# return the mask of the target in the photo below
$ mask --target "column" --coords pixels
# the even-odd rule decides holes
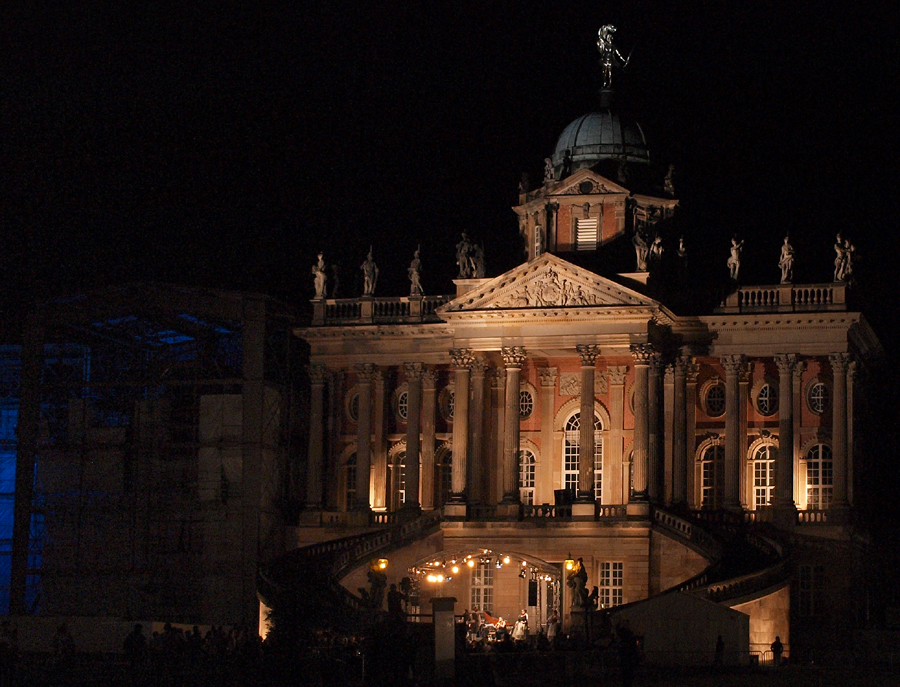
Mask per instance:
[[[594,455],[595,451],[594,432],[594,405],[595,365],[599,350],[597,345],[580,344],[575,347],[581,359],[580,419],[579,454],[579,483],[577,499],[582,502],[594,502]]]
[[[484,400],[485,376],[488,366],[482,358],[475,358],[472,363],[470,370],[471,404],[470,408],[469,465],[469,471],[472,477],[469,486],[470,501],[477,503],[486,503],[486,480],[483,452],[484,440]]]
[[[488,503],[496,503],[502,501],[503,489],[503,451],[506,422],[506,372],[504,368],[493,368],[490,373],[491,397],[491,403],[489,427],[490,437],[489,443],[491,460],[487,472],[487,484],[486,499]]]
[[[467,478],[467,455],[469,400],[469,367],[474,360],[471,349],[453,349],[449,352],[455,366],[454,375],[454,408],[452,462],[451,493],[450,501],[456,503],[462,503],[466,502]]]
[[[657,503],[661,502],[662,490],[661,479],[662,458],[660,430],[661,418],[661,390],[660,377],[662,369],[660,353],[653,353],[650,360],[648,383],[648,495],[651,502]]]
[[[385,390],[386,381],[384,370],[376,369],[373,374],[374,402],[373,401],[372,448],[373,453],[371,460],[374,465],[373,476],[373,502],[371,506],[375,508],[393,508],[399,505],[388,499],[396,500],[396,492],[392,491],[393,481],[389,484],[388,447],[385,437],[386,427],[387,400]]]
[[[740,464],[740,376],[746,364],[744,356],[739,354],[722,356],[721,362],[726,372],[726,407],[724,484],[723,495],[723,507],[735,510],[740,508],[739,488],[740,482],[739,476]]]
[[[608,460],[605,455],[603,477],[603,501],[615,505],[627,503],[627,494],[623,480],[624,410],[625,399],[624,392],[628,366],[608,366],[610,409],[610,425],[608,448]]]
[[[675,364],[665,365],[663,389],[663,490],[662,496],[664,505],[669,506],[673,504],[675,499],[674,478],[674,453],[675,415],[674,410],[675,390]]]
[[[685,378],[689,356],[681,356],[675,360],[673,368],[674,382],[673,397],[673,495],[672,499],[674,504],[684,504],[687,500],[686,476],[688,463],[686,428],[686,393]]]
[[[424,369],[422,375],[422,441],[421,450],[422,456],[421,479],[421,503],[423,510],[432,510],[434,506],[435,484],[434,486],[435,469],[434,465],[435,445],[436,390],[437,375],[433,369]]]
[[[796,510],[793,494],[794,469],[794,453],[793,380],[794,370],[799,356],[794,354],[779,354],[774,357],[779,373],[778,407],[779,415],[779,444],[778,459],[775,470],[775,488],[772,506],[782,509]]]
[[[833,417],[832,424],[832,444],[833,478],[834,484],[831,508],[843,508],[848,506],[847,495],[847,374],[851,359],[850,355],[846,353],[832,353],[829,357],[833,375],[832,398]]]
[[[541,410],[541,447],[544,458],[540,462],[540,474],[536,476],[536,485],[541,491],[535,494],[536,498],[535,503],[553,503],[552,487],[554,466],[558,461],[552,460],[554,443],[553,423],[555,412],[555,406],[554,401],[558,376],[558,368],[554,367],[538,368],[541,390],[540,406]]]
[[[854,390],[858,379],[859,369],[858,362],[852,358],[848,365],[847,376],[847,392],[846,415],[847,420],[846,443],[846,498],[848,505],[852,506],[854,502],[854,495],[853,491],[854,479],[853,473],[854,465],[854,439],[853,430],[855,417],[853,408]]]
[[[309,365],[310,391],[310,427],[308,449],[306,505],[307,510],[320,510],[322,506],[322,479],[323,457],[325,441],[324,431],[325,427],[324,416],[324,389],[327,372],[324,365],[316,362]]]
[[[806,370],[807,364],[805,360],[798,360],[794,367],[792,404],[793,410],[793,473],[795,477],[792,491],[794,503],[800,506],[802,494],[805,503],[806,483],[800,483],[800,466],[802,433],[801,435],[803,399],[803,376]]]
[[[644,502],[648,500],[648,463],[649,451],[648,400],[649,366],[651,357],[653,353],[653,347],[648,344],[637,344],[630,346],[635,366],[634,426],[632,463],[633,493],[630,500],[638,502]]]
[[[503,347],[501,352],[506,370],[505,421],[503,456],[503,491],[502,504],[518,504],[520,500],[518,488],[518,459],[520,439],[520,421],[519,406],[520,384],[520,371],[526,360],[525,348],[520,347]]]
[[[422,378],[424,367],[422,363],[404,363],[404,369],[407,386],[407,422],[406,445],[405,477],[406,481],[406,499],[403,507],[413,509],[420,509],[420,426],[422,387]]]
[[[356,508],[360,510],[368,510],[370,506],[369,498],[370,492],[371,452],[371,420],[372,408],[371,403],[372,383],[377,371],[375,365],[370,363],[354,365],[357,376],[359,395],[357,432],[356,476],[357,480],[356,489]]]

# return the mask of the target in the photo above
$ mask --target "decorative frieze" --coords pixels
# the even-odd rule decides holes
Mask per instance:
[[[567,396],[578,396],[581,392],[581,377],[580,373],[561,373],[559,376],[559,389],[560,395]],[[606,377],[602,375],[596,375],[594,381],[594,389],[595,395],[604,395],[608,393],[608,386]]]

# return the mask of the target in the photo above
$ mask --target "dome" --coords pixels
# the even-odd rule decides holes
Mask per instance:
[[[578,117],[564,129],[558,140],[551,160],[559,178],[583,168],[590,167],[603,160],[625,161],[631,163],[650,164],[650,155],[642,129],[638,123],[607,108]],[[560,174],[567,151],[570,151],[571,159],[565,174]]]

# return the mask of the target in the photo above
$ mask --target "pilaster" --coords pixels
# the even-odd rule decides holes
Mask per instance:
[[[832,508],[844,508],[848,506],[847,493],[847,374],[851,359],[850,355],[846,353],[834,353],[828,356],[833,375],[832,397],[832,407],[833,411],[832,430],[833,487]]]
[[[436,407],[436,389],[437,375],[434,369],[424,369],[422,375],[422,438],[421,453],[422,457],[421,482],[421,503],[423,510],[433,510],[434,504],[435,486],[434,482],[435,474],[435,429]]]
[[[377,371],[375,365],[370,363],[362,363],[354,366],[357,376],[359,395],[357,432],[356,495],[356,509],[363,510],[368,510],[370,506],[369,498],[370,494],[371,460],[371,449],[372,383]]]
[[[796,507],[793,494],[794,474],[794,419],[793,378],[798,359],[797,354],[778,354],[774,358],[779,374],[779,391],[778,402],[779,424],[779,447],[775,473],[775,487],[772,505],[778,511],[786,511],[787,517],[783,518],[785,524],[794,522]]]
[[[609,382],[610,414],[610,428],[609,435],[610,439],[608,449],[609,459],[605,461],[603,473],[603,502],[612,505],[619,505],[628,502],[622,478],[623,467],[624,407],[624,389],[628,366],[610,366],[607,371]]]
[[[726,405],[725,450],[723,490],[723,507],[733,510],[739,510],[741,506],[739,490],[740,486],[740,448],[741,400],[740,377],[746,366],[745,356],[739,354],[722,356],[721,362],[726,372]]]
[[[539,495],[542,503],[552,503],[552,491],[554,466],[558,461],[553,460],[554,452],[554,442],[553,423],[555,411],[554,403],[558,373],[558,369],[554,367],[539,368],[538,373],[541,387],[540,391],[541,397],[541,460],[539,464],[541,492]]]
[[[649,381],[649,365],[654,352],[653,347],[648,344],[633,344],[631,349],[635,370],[634,429],[632,465],[633,493],[630,500],[637,502],[645,502],[649,500],[648,491],[649,429],[648,387]]]
[[[660,377],[662,370],[660,353],[654,353],[651,357],[649,363],[648,394],[648,495],[651,502],[660,503],[662,494],[661,475],[662,464],[661,426],[661,381]]]
[[[486,480],[483,448],[484,444],[484,402],[485,374],[488,368],[487,362],[480,358],[475,358],[470,368],[471,404],[470,408],[469,437],[469,494],[471,502],[480,503],[486,503]]]

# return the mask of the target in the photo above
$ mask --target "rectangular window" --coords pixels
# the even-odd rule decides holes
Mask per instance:
[[[599,237],[599,226],[598,217],[582,219],[576,219],[576,251],[591,251],[596,250]]]
[[[762,460],[758,460],[754,462],[754,487],[755,503],[756,507],[765,506],[770,505],[772,493],[774,485],[774,461]]]
[[[493,614],[492,608],[493,604],[493,578],[494,570],[491,566],[491,562],[485,563],[478,562],[471,570],[471,609],[477,608],[486,613]]]
[[[798,572],[798,591],[799,613],[800,617],[817,617],[823,615],[825,608],[824,597],[825,585],[823,565],[800,565]]]
[[[623,604],[623,562],[602,562],[600,569],[599,599],[602,608],[608,608]]]

